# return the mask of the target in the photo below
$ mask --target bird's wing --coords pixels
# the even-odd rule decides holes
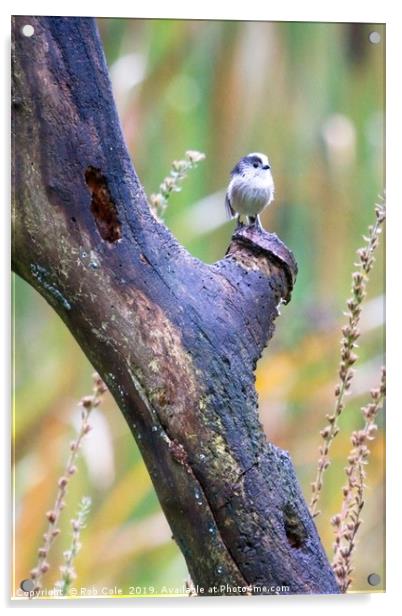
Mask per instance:
[[[236,214],[231,205],[231,203],[228,195],[226,192],[225,202],[225,206],[228,218],[232,219],[235,218]]]

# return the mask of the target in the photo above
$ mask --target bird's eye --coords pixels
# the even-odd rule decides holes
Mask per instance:
[[[258,168],[258,166],[259,166],[257,162],[254,162],[253,165],[254,168]]]

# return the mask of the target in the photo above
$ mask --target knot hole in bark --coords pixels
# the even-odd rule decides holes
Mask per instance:
[[[284,527],[287,539],[290,546],[294,548],[301,548],[304,544],[307,537],[307,533],[305,528],[296,511],[289,502],[287,503],[283,509],[284,523]]]
[[[119,220],[116,205],[111,197],[106,178],[99,169],[89,166],[85,173],[85,179],[92,196],[91,203],[91,211],[94,217],[99,233],[104,240],[111,243],[115,242],[121,238],[121,224]]]

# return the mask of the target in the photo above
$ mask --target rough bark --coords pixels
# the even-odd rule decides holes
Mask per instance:
[[[259,421],[254,372],[257,361],[272,334],[279,301],[289,299],[297,268],[291,253],[275,235],[245,229],[235,234],[224,259],[209,266],[192,257],[152,214],[126,148],[113,101],[106,64],[94,21],[84,18],[15,17],[13,21],[13,268],[54,307],[111,390],[138,444],[175,539],[185,558],[194,583],[204,588],[230,586],[263,586],[252,592],[272,592],[271,587],[286,585],[291,593],[335,593],[339,590],[300,490],[289,455],[267,441]],[[22,34],[22,25],[31,23],[36,31],[30,39]]]

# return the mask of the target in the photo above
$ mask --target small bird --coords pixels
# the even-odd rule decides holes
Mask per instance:
[[[246,216],[249,224],[254,225],[261,230],[262,228],[259,215],[272,201],[274,197],[274,184],[269,161],[267,155],[260,153],[251,153],[239,160],[231,172],[231,179],[226,192],[225,204],[227,213],[230,218],[237,218],[238,222],[238,226],[242,224],[240,220],[240,216]]]

